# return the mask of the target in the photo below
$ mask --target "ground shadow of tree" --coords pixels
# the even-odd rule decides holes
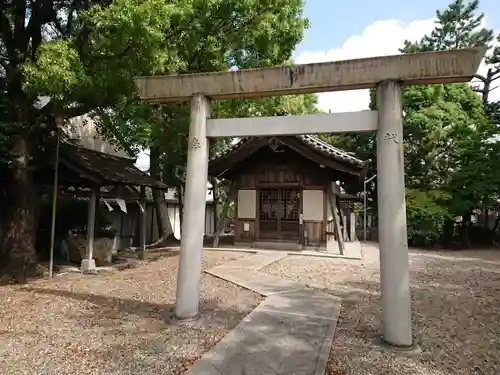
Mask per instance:
[[[280,303],[280,312],[266,308],[253,311],[232,331],[213,348],[205,361],[196,363],[188,374],[205,375],[282,374],[318,374],[317,369],[323,368],[316,355],[316,350],[322,348],[328,327],[332,331],[336,321],[322,317],[313,317],[297,314],[295,310],[285,318],[281,312],[286,311],[291,311],[294,305],[305,306],[304,300],[313,309],[324,300],[312,298],[310,294],[316,292],[310,289],[305,293],[289,292],[294,294],[294,300],[287,300],[291,303]],[[127,374],[138,370],[138,366],[149,366],[143,359],[148,358],[148,364],[154,355],[165,355],[155,351],[172,343],[162,337],[157,337],[152,340],[144,340],[137,345],[132,356],[133,370],[129,367],[120,369]],[[112,352],[119,352],[123,351],[123,346],[117,345]],[[198,327],[203,324],[203,314],[199,322],[193,323]],[[293,332],[294,340],[290,341],[290,332]],[[213,343],[203,348],[208,351]],[[329,347],[325,347],[327,355]],[[223,316],[227,315],[226,309]]]
[[[161,305],[126,299],[69,291],[65,291],[43,288],[32,288],[33,292],[79,300],[84,300],[96,305],[96,309],[91,312],[92,316],[83,317],[79,314],[73,316],[77,325],[83,323],[89,328],[117,329],[117,321],[123,321],[130,314],[156,318],[165,325],[175,325],[175,329],[164,330],[159,324],[157,329],[166,333],[131,337],[127,340],[113,344],[112,348],[95,354],[108,364],[98,374],[159,374],[166,370],[163,366],[165,361],[178,362],[179,356],[183,358],[182,366],[171,375],[181,374],[199,358],[195,356],[185,358],[183,351],[192,335],[186,335],[187,330],[205,331],[214,325],[222,325],[231,328],[241,321],[237,329],[233,330],[217,345],[209,367],[197,368],[195,375],[242,374],[308,374],[320,367],[317,356],[311,355],[322,346],[328,329],[333,332],[335,321],[321,317],[310,317],[298,314],[291,315],[284,319],[281,313],[267,309],[263,311],[254,311],[245,317],[247,311],[226,308],[215,299],[202,301],[200,320],[186,325],[176,323],[172,318],[172,305]],[[294,305],[307,306],[316,311],[324,301],[321,296],[310,298],[314,290],[310,289],[306,292],[292,292],[294,297],[280,304],[280,312],[290,311]],[[211,339],[200,333],[197,344],[204,353],[214,346],[221,337]],[[295,332],[295,340],[290,343],[289,336],[291,331]],[[173,346],[179,348],[178,354],[169,349]],[[245,338],[244,344],[238,340],[239,336]],[[88,325],[91,319],[93,326]]]
[[[217,329],[232,329],[247,315],[248,311],[235,308],[229,308],[217,299],[203,299],[200,304],[201,314],[200,319],[191,323],[180,323],[174,319],[174,304],[160,304],[137,300],[96,294],[29,286],[22,289],[28,292],[53,296],[57,298],[85,301],[96,307],[85,311],[69,311],[64,318],[72,320],[75,325],[80,325],[90,333],[104,330],[107,337],[122,338],[103,351],[95,351],[92,355],[100,359],[99,363],[107,363],[95,374],[160,374],[165,363],[174,362],[177,366],[177,372],[169,372],[169,375],[181,374],[198,359],[198,355],[194,353],[207,351],[223,337],[217,333],[210,337],[203,332],[215,327]],[[147,328],[137,325],[138,317],[157,321]],[[194,344],[196,348],[192,355],[183,350],[192,350]],[[198,342],[192,343],[194,330]],[[178,347],[178,352],[172,351],[172,347]],[[87,369],[82,369],[82,373],[88,373]],[[34,332],[24,332],[31,336]],[[169,371],[176,367],[170,366]],[[21,336],[23,332],[18,331]]]

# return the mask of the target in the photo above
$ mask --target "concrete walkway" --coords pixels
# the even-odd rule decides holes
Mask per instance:
[[[340,299],[293,282],[281,279],[259,271],[264,266],[284,258],[286,254],[260,252],[223,265],[215,267],[205,272],[256,292],[268,298],[264,301],[221,341],[201,358],[186,374],[192,375],[324,375],[332,343],[341,303]]]

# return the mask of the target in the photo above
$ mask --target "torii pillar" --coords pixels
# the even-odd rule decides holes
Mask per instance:
[[[402,87],[397,81],[384,81],[377,86],[378,127],[377,140],[377,170],[378,216],[381,296],[384,327],[383,340],[395,346],[408,347],[412,345],[411,313],[411,306],[409,272],[409,260],[407,236],[405,197],[402,96]]]
[[[409,54],[321,63],[237,71],[135,78],[141,100],[158,103],[191,100],[191,112],[184,219],[179,266],[176,311],[177,319],[192,319],[198,317],[205,209],[205,196],[207,177],[208,151],[207,137],[256,136],[271,136],[356,131],[377,131],[377,159],[381,288],[383,317],[383,340],[390,345],[407,348],[412,346],[411,307],[406,220],[403,150],[402,84],[438,84],[467,82],[472,79],[485,55],[486,48],[481,48]],[[209,119],[209,99],[252,98],[273,95],[298,94],[377,88],[378,111],[365,111],[346,114],[329,114],[302,116],[288,116],[285,121],[281,118],[222,119],[218,120]]]

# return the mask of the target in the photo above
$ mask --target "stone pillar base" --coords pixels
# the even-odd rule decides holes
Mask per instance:
[[[384,350],[388,350],[396,352],[400,352],[405,354],[409,356],[418,356],[422,354],[422,348],[417,343],[413,341],[411,346],[396,346],[384,340],[383,335],[381,334],[376,337],[374,342],[375,346],[375,349],[383,351]]]
[[[86,259],[82,259],[81,264],[81,272],[84,273],[89,273],[93,274],[97,273],[97,269],[96,267],[95,260],[93,259],[90,260]]]

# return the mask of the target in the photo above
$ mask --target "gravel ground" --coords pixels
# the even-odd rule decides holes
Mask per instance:
[[[202,319],[190,325],[175,325],[170,319],[175,296],[178,256],[164,257],[132,269],[94,276],[75,274],[62,275],[50,280],[38,280],[25,287],[13,286],[0,287],[0,374],[10,375],[27,374],[32,375],[47,374],[96,375],[159,374],[172,375],[181,374],[201,355],[221,339],[262,300],[259,296],[229,283],[204,274],[202,278]],[[204,268],[210,268],[248,254],[223,252],[204,252]]]
[[[326,375],[393,375],[398,374],[417,375],[438,375],[487,374],[498,375],[500,371],[500,250],[448,251],[411,251],[410,257],[412,286],[412,306],[415,337],[423,352],[411,355],[377,347],[374,342],[381,331],[379,287],[378,249],[372,245],[365,245],[365,262],[348,260],[291,256],[268,266],[262,271],[278,276],[298,281],[343,297],[343,306],[332,349]]]

